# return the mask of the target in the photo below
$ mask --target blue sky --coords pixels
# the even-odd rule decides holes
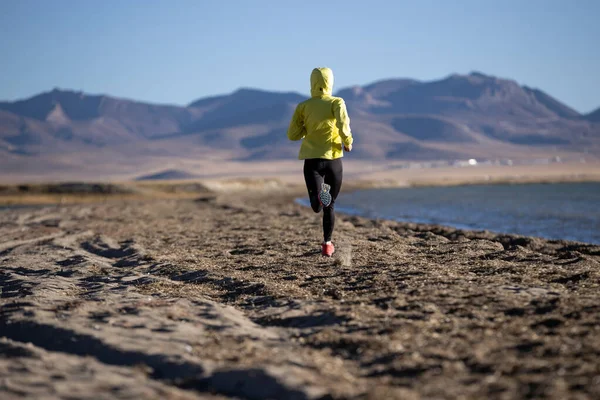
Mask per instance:
[[[473,71],[514,79],[520,83],[539,88],[581,112],[588,112],[600,106],[600,0],[440,0],[388,1],[368,0],[352,1],[174,0],[83,0],[0,0],[0,100],[23,98],[57,87],[163,103],[186,104],[198,98],[232,91],[242,86],[307,94],[310,70],[316,66],[330,66],[335,72],[337,89],[394,77],[408,77],[423,80],[437,79],[453,73],[467,73]]]

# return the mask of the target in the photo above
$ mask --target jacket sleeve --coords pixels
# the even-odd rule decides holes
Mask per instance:
[[[296,108],[290,123],[287,133],[288,138],[293,141],[301,140],[306,136],[307,132],[304,124],[303,107],[300,103]]]
[[[338,129],[344,145],[347,146],[351,145],[353,143],[353,139],[350,127],[350,119],[348,115],[346,106],[344,100],[339,98],[334,102],[333,107],[334,115],[336,119],[336,125]]]

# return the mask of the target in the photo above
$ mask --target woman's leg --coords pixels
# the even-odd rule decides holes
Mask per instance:
[[[341,189],[343,176],[343,170],[342,159],[339,158],[334,160],[329,160],[325,163],[324,174],[324,182],[331,186],[330,192],[332,200],[329,206],[324,208],[323,221],[323,225],[324,241],[328,243],[331,239],[335,223],[335,216],[334,209],[335,201]]]
[[[316,214],[322,210],[322,206],[318,198],[318,194],[321,189],[321,185],[323,182],[323,177],[319,173],[319,159],[307,159],[304,163],[304,175],[305,181],[309,196],[311,207]]]

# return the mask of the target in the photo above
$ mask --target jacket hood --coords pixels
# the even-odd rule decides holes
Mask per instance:
[[[329,68],[315,68],[312,72],[310,77],[311,89],[311,97],[317,97],[325,95],[331,95],[332,93],[334,78],[332,70]]]

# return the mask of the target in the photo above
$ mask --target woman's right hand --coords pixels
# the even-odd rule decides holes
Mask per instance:
[[[352,150],[352,144],[351,144],[347,146],[345,144],[344,146],[344,150],[348,152],[351,152]]]

